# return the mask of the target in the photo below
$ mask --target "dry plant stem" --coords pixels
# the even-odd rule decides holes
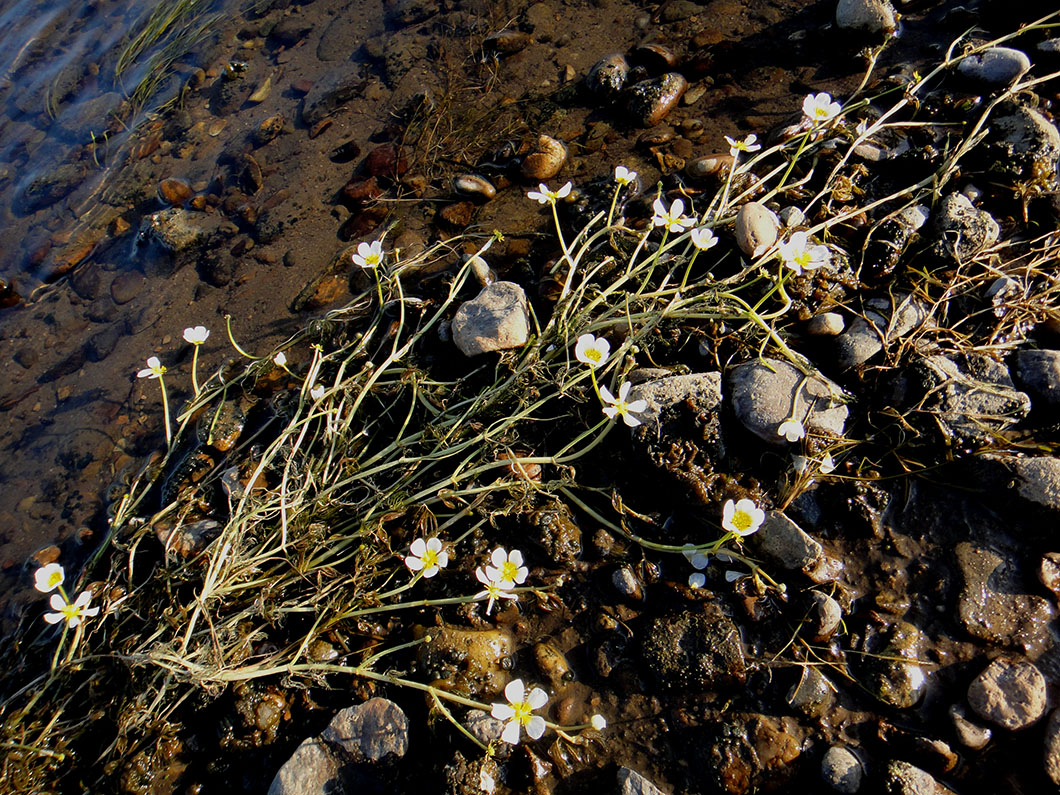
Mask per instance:
[[[164,422],[167,445],[168,448],[172,448],[173,437],[172,432],[169,405],[167,391],[163,374],[159,374],[158,379],[161,391],[164,415]]]

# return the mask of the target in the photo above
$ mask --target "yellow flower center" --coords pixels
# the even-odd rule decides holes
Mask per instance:
[[[59,612],[63,614],[64,618],[68,621],[79,616],[80,614],[80,609],[73,604],[68,603],[61,608]]]
[[[47,584],[49,588],[53,588],[62,582],[63,577],[62,573],[58,571],[54,571],[48,576],[47,580]]]
[[[806,269],[810,266],[811,258],[808,252],[805,250],[795,255],[793,261],[802,269]]]
[[[741,510],[736,510],[732,518],[732,525],[740,532],[745,532],[752,526],[752,517],[748,512]]]
[[[511,705],[514,712],[512,720],[518,721],[520,725],[526,726],[533,717],[531,705],[527,702],[519,702]]]
[[[600,351],[594,348],[590,348],[585,351],[585,357],[594,362],[600,362],[602,357]]]
[[[501,581],[515,582],[518,572],[518,568],[512,561],[506,561],[500,568],[499,572]]]
[[[421,560],[425,568],[429,568],[437,565],[438,559],[438,553],[431,549],[427,549],[423,555]]]

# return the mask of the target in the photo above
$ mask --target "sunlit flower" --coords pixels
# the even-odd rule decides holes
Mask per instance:
[[[628,169],[624,166],[620,165],[615,168],[614,177],[616,182],[624,186],[633,182],[637,177],[637,172]]]
[[[837,102],[833,101],[831,96],[824,91],[815,95],[810,94],[805,97],[802,107],[803,112],[807,119],[814,123],[825,123],[835,118],[841,112],[841,105]]]
[[[498,546],[491,554],[491,565],[485,566],[485,572],[488,578],[510,588],[525,582],[528,574],[528,568],[523,565],[524,561],[521,551],[516,549],[508,553],[502,548]]]
[[[789,442],[796,442],[804,438],[806,433],[803,423],[794,417],[790,417],[778,425],[777,432],[778,436],[785,438]]]
[[[595,731],[603,731],[607,726],[607,721],[603,716],[597,713],[592,716],[590,720],[590,724]]]
[[[827,264],[830,260],[830,253],[827,247],[822,245],[810,245],[808,235],[804,230],[793,233],[788,240],[778,244],[778,250],[785,265],[798,275],[802,275],[804,271],[818,268]]]
[[[691,230],[690,235],[692,241],[696,248],[700,250],[705,251],[717,245],[718,239],[714,234],[712,230],[706,227],[699,227]]]
[[[34,586],[40,592],[47,593],[52,591],[64,583],[65,575],[62,565],[53,562],[38,568],[35,573]]]
[[[606,405],[601,409],[609,419],[614,419],[619,415],[628,427],[635,427],[642,424],[640,419],[635,416],[631,412],[637,413],[644,412],[647,407],[647,401],[643,398],[628,403],[627,399],[632,385],[628,380],[621,384],[617,398],[604,386],[600,386],[600,396]]]
[[[578,337],[575,348],[575,358],[580,362],[586,364],[595,369],[603,365],[609,357],[610,351],[610,344],[604,337],[597,338],[589,332]]]
[[[147,368],[137,371],[137,378],[144,378],[155,379],[160,377],[165,374],[167,370],[161,363],[158,357],[152,356],[146,361]]]
[[[197,345],[203,344],[210,335],[210,331],[205,327],[200,325],[200,326],[185,328],[183,334],[183,339],[190,344]]]
[[[322,384],[315,384],[310,390],[310,395],[312,399],[316,400],[320,400],[325,395],[326,389]]]
[[[725,140],[730,146],[730,155],[736,157],[741,152],[751,153],[761,149],[761,145],[756,142],[758,137],[754,134],[750,134],[741,141],[735,140],[725,135]]]
[[[690,588],[697,589],[702,588],[706,582],[705,574],[697,571],[690,574],[688,578],[688,584]]]
[[[478,593],[473,597],[475,600],[488,599],[486,610],[487,615],[491,612],[495,601],[501,599],[518,600],[518,595],[510,591],[515,586],[511,583],[491,579],[483,568],[479,567],[475,572],[476,579],[485,586],[485,590]]]
[[[657,198],[653,204],[654,214],[652,220],[653,226],[664,226],[669,232],[681,233],[695,224],[695,219],[683,215],[684,203],[680,198],[674,200],[668,211],[661,198]]]
[[[534,688],[527,694],[522,679],[513,679],[505,688],[504,694],[509,704],[493,704],[491,715],[495,718],[508,722],[501,734],[501,738],[504,742],[514,745],[519,744],[521,729],[525,728],[527,735],[535,740],[541,737],[546,727],[545,718],[533,714],[534,710],[542,708],[548,702],[548,694],[541,688]]]
[[[539,184],[539,188],[536,192],[532,190],[527,193],[528,198],[538,201],[541,204],[550,204],[566,197],[571,193],[572,187],[572,183],[568,182],[556,191],[551,190],[543,183]]]
[[[765,515],[764,511],[756,506],[752,500],[745,498],[735,503],[731,499],[726,501],[723,510],[722,528],[739,536],[747,536],[757,531],[764,521]]]
[[[381,240],[376,240],[370,244],[366,242],[361,242],[358,247],[357,253],[352,255],[352,260],[354,264],[366,269],[373,269],[378,267],[383,264],[384,257]]]
[[[832,456],[830,453],[825,453],[820,462],[819,467],[819,471],[824,475],[830,474],[835,470],[836,466]]]
[[[285,354],[283,351],[276,353],[272,360],[274,364],[281,368],[286,367],[287,361]]]
[[[99,606],[90,608],[88,606],[91,599],[91,591],[85,591],[80,594],[73,603],[69,603],[59,594],[53,594],[49,602],[51,608],[57,612],[45,613],[43,617],[47,623],[52,624],[65,620],[70,628],[76,628],[84,618],[93,617],[99,614],[100,610]]]
[[[433,577],[441,568],[445,568],[449,561],[448,552],[444,551],[442,543],[436,536],[426,540],[417,537],[410,546],[410,555],[405,558],[405,565],[413,572],[421,571],[424,578]]]

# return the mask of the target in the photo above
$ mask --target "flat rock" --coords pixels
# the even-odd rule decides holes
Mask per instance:
[[[75,163],[63,163],[53,168],[45,170],[33,177],[22,188],[18,197],[18,207],[23,212],[29,213],[51,205],[73,192],[84,180],[86,173],[84,167]]]
[[[1034,408],[1043,408],[1052,410],[1060,408],[1060,351],[1050,350],[1020,350],[1015,354],[1014,380],[1031,398]]]
[[[958,617],[965,629],[973,636],[991,642],[1039,654],[1049,642],[1049,625],[1055,614],[1053,607],[1043,597],[1023,592],[1017,572],[1015,560],[996,551],[966,541],[956,545],[955,554],[964,582],[962,589],[958,596]]]
[[[980,750],[988,744],[992,736],[992,730],[973,721],[968,718],[965,709],[962,705],[956,704],[950,707],[948,714],[953,725],[956,737],[961,744],[973,750]]]
[[[778,565],[788,570],[795,571],[811,568],[818,562],[824,552],[821,545],[794,522],[780,511],[770,511],[758,532],[750,537],[751,544],[756,550]]]
[[[878,298],[867,300],[864,314],[856,319],[836,340],[837,359],[840,366],[846,368],[862,364],[896,340],[908,334],[927,319],[928,311],[921,301],[908,294],[897,293],[891,298]]]
[[[884,791],[889,795],[953,795],[952,791],[939,783],[927,772],[904,761],[892,760],[887,765],[884,777]]]
[[[962,263],[973,258],[982,251],[998,241],[1000,234],[1000,227],[990,214],[975,207],[966,195],[959,193],[952,193],[941,201],[935,218],[934,227],[936,238],[933,250],[937,256],[953,259]]]
[[[346,708],[338,713],[321,735],[322,739],[346,752],[352,760],[358,763],[379,761],[389,756],[400,758],[408,751],[408,719],[400,708],[393,702],[383,698],[375,697],[361,704]]]
[[[864,769],[858,757],[846,747],[840,746],[831,746],[821,759],[821,777],[834,791],[848,795],[859,792],[864,774]]]
[[[959,62],[957,69],[963,76],[989,85],[998,86],[1011,84],[1031,68],[1031,62],[1028,56],[1020,50],[1006,47],[992,47],[981,52],[967,56]]]
[[[305,97],[302,112],[302,120],[306,126],[311,127],[338,109],[361,92],[367,83],[359,66],[354,65],[343,69],[337,69],[318,80]]]
[[[664,377],[637,384],[632,387],[628,398],[630,402],[643,399],[647,404],[645,410],[637,414],[646,433],[657,435],[666,423],[667,411],[680,403],[689,401],[696,406],[696,413],[701,415],[712,414],[716,417],[722,402],[722,378],[719,372]],[[720,435],[720,423],[717,430]]]
[[[210,214],[177,208],[167,208],[144,218],[140,232],[141,238],[154,240],[167,250],[174,252],[180,252],[206,244],[220,228],[223,221],[217,214]]]
[[[487,352],[521,347],[528,340],[529,322],[526,293],[521,286],[512,282],[498,281],[486,286],[477,297],[461,305],[452,321],[452,334],[455,345],[468,357]]]
[[[968,702],[972,709],[981,717],[1009,730],[1023,729],[1033,724],[1044,715],[1047,704],[1046,681],[1041,672],[1030,662],[1002,659],[995,660],[973,680],[968,690]]]
[[[836,22],[839,27],[846,29],[860,30],[875,34],[880,33],[891,34],[897,29],[897,16],[894,8],[888,0],[839,0],[836,10]]]
[[[664,795],[663,791],[641,774],[627,767],[621,767],[617,774],[617,780],[620,795]]]
[[[816,373],[806,376],[789,362],[773,359],[760,359],[733,367],[728,376],[729,391],[736,416],[747,429],[765,441],[778,446],[788,444],[777,432],[778,426],[791,416],[801,421],[808,433],[816,433],[834,437],[843,436],[848,413],[848,407],[838,400],[843,391],[831,381]]]

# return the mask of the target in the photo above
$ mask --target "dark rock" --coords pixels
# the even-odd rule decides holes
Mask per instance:
[[[1002,110],[991,121],[989,134],[984,142],[989,158],[989,167],[994,171],[1019,179],[1026,179],[1041,184],[1056,178],[1057,168],[1057,159],[1060,154],[1060,132],[1052,121],[1037,109],[1014,103],[1000,106]]]
[[[354,15],[346,13],[339,13],[326,27],[317,45],[316,52],[318,59],[322,61],[339,61],[349,58],[360,45],[363,34],[363,22]]]
[[[1014,380],[1021,388],[1030,395],[1033,407],[1054,410],[1060,408],[1060,351],[1048,350],[1019,350],[1015,356]]]
[[[788,444],[777,432],[779,425],[792,416],[801,421],[807,432],[840,438],[843,434],[848,413],[847,406],[838,401],[843,392],[839,387],[819,374],[806,375],[788,362],[774,359],[761,359],[736,366],[729,373],[728,380],[733,408],[737,417],[747,429],[765,441],[775,445]]]
[[[1046,774],[1055,785],[1060,786],[1060,710],[1054,710],[1050,717],[1046,728],[1044,744],[1044,765]]]
[[[901,709],[907,709],[916,705],[923,693],[926,683],[925,672],[918,662],[918,649],[920,642],[920,632],[915,626],[906,622],[896,622],[882,638],[882,642],[873,651],[873,655],[866,658],[863,663],[865,686],[881,703]]]
[[[1043,597],[1026,593],[1021,586],[1015,559],[990,549],[967,542],[960,542],[955,549],[957,562],[965,582],[958,597],[958,617],[965,629],[975,637],[1005,646],[1019,648],[1027,652],[1039,652],[1051,641],[1048,626],[1056,614],[1053,608]]]
[[[269,38],[281,46],[290,47],[295,45],[309,34],[313,29],[313,24],[308,20],[301,17],[292,15],[283,17],[272,29]]]
[[[111,297],[115,304],[120,305],[127,303],[140,294],[146,284],[146,280],[142,274],[135,272],[125,272],[116,276],[112,282],[110,288]]]
[[[203,213],[177,208],[169,208],[145,217],[141,226],[140,235],[142,239],[153,239],[166,249],[173,252],[179,252],[205,245],[221,230],[225,221],[216,214]]]
[[[834,701],[835,688],[817,666],[808,665],[802,667],[799,681],[789,692],[787,696],[788,704],[805,715],[812,718],[821,717],[828,709]]]
[[[849,328],[836,339],[837,360],[840,366],[845,368],[860,365],[890,344],[910,332],[927,318],[927,310],[921,302],[911,295],[898,293],[891,298],[875,298],[867,301],[864,314],[853,321]]]
[[[473,219],[476,205],[470,201],[463,201],[443,206],[438,212],[437,219],[439,225],[451,231],[460,231],[467,227]]]
[[[1006,47],[991,47],[979,53],[969,55],[962,59],[957,66],[958,72],[967,78],[993,86],[1010,85],[1031,68],[1031,61],[1025,53],[1017,49]]]
[[[92,301],[98,298],[103,292],[102,280],[99,269],[90,264],[76,269],[69,277],[69,283],[73,291],[81,298],[87,301]]]
[[[375,148],[365,157],[364,170],[369,177],[383,177],[394,179],[404,174],[409,169],[406,155],[399,147],[393,144],[384,144]]]
[[[639,82],[628,89],[628,111],[633,122],[643,126],[653,126],[661,122],[678,103],[688,87],[688,83],[683,76],[677,73],[670,73],[659,77]]]
[[[86,354],[88,361],[95,362],[103,361],[112,353],[120,339],[125,335],[126,331],[122,323],[115,323],[91,336],[86,344]]]
[[[522,287],[512,282],[499,281],[486,286],[476,298],[461,305],[452,321],[452,333],[454,342],[464,355],[472,356],[487,352],[521,347],[528,340],[529,328],[528,306],[525,293]]]
[[[400,0],[390,6],[388,13],[388,20],[401,26],[412,25],[426,20],[438,13],[439,9],[437,0]]]
[[[88,144],[94,139],[102,139],[122,107],[124,100],[121,94],[116,92],[107,92],[89,98],[66,107],[55,121],[55,125],[67,139],[80,144]]]
[[[857,756],[848,749],[842,746],[831,746],[822,758],[821,767],[821,777],[834,791],[850,795],[859,791],[864,775],[864,768]]]
[[[345,69],[337,69],[318,80],[305,97],[302,112],[302,121],[308,127],[312,127],[362,92],[366,84],[361,68],[355,64]]]
[[[735,624],[716,607],[708,605],[701,613],[687,613],[653,619],[642,641],[642,651],[645,662],[662,689],[672,691],[685,691],[715,689],[744,681],[746,669],[739,631]]]
[[[988,744],[992,736],[992,730],[969,720],[962,705],[956,704],[950,707],[948,713],[958,740],[963,745],[973,750],[980,750]]]
[[[815,641],[827,640],[838,629],[843,617],[842,607],[834,598],[820,591],[810,591],[809,598],[809,611],[807,617],[808,627]]]
[[[968,690],[968,702],[972,709],[981,717],[1009,730],[1023,729],[1033,724],[1044,715],[1047,704],[1046,681],[1041,672],[1032,663],[1001,658],[995,660],[973,680]]]
[[[33,178],[22,189],[19,195],[18,205],[22,212],[30,213],[53,204],[73,192],[83,181],[86,172],[80,164],[64,163]]]

